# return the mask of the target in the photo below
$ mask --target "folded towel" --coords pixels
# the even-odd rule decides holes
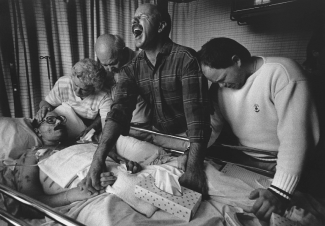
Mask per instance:
[[[97,148],[97,145],[90,143],[85,144],[80,144],[71,146],[64,149],[52,155],[48,158],[39,162],[39,166],[42,171],[47,175],[55,182],[64,188],[69,186],[70,183],[77,177],[77,173],[81,171],[90,165],[92,161],[93,156]]]

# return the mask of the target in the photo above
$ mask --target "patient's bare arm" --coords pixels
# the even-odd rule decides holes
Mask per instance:
[[[39,179],[39,167],[36,165],[38,161],[35,155],[35,152],[29,152],[23,155],[18,161],[16,166],[18,171],[19,171],[17,181],[20,181],[20,192],[33,198],[43,203],[52,207],[56,207],[66,205],[76,201],[87,199],[94,196],[90,194],[86,191],[81,191],[77,188],[70,189],[61,193],[53,195],[49,195],[44,193],[42,186]]]
[[[180,184],[184,186],[200,193],[205,197],[203,198],[207,198],[208,190],[206,175],[204,169],[204,163],[203,165],[204,157],[204,152],[206,147],[207,146],[202,144],[196,143],[191,143],[189,152],[186,163],[186,170],[179,180]],[[181,161],[179,165],[180,168],[185,168],[184,165],[185,161],[182,158]]]

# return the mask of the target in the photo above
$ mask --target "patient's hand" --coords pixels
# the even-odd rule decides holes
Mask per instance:
[[[115,162],[120,163],[125,163],[127,168],[127,171],[131,171],[132,173],[136,173],[142,170],[142,168],[139,163],[135,162],[136,161],[131,161],[119,155],[116,150],[116,145],[108,154],[108,156],[114,160]]]
[[[122,159],[123,163],[124,161],[127,167],[127,171],[131,171],[133,174],[141,171],[142,169],[142,168],[139,163],[133,161],[125,160],[127,159],[123,160]]]
[[[269,220],[271,216],[272,212],[274,212],[278,214],[283,215],[288,204],[288,202],[283,202],[285,201],[281,200],[275,195],[271,192],[269,190],[260,188],[253,191],[251,193],[249,197],[251,199],[257,199],[254,204],[252,208],[246,212],[254,213],[259,220]]]
[[[105,162],[99,159],[95,159],[95,157],[92,162],[86,178],[85,178],[80,182],[79,182],[77,186],[78,186],[80,190],[85,190],[89,192],[91,194],[96,194],[96,196],[99,192],[99,191],[103,189],[100,185],[100,176],[102,172],[106,171],[106,167]]]
[[[101,172],[100,178],[100,182],[102,187],[106,188],[109,185],[115,184],[114,183],[116,180],[117,179],[112,172],[103,172],[102,174]]]

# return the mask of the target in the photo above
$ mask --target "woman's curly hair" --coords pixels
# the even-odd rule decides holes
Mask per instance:
[[[85,58],[76,63],[72,68],[71,74],[72,76],[76,76],[87,86],[92,86],[94,87],[96,92],[101,90],[104,84],[106,77],[106,72],[104,68],[94,60],[93,59]]]

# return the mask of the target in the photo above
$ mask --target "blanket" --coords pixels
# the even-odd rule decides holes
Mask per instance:
[[[248,200],[248,195],[254,188],[239,179],[232,178],[220,172],[209,163],[205,162],[205,169],[208,180],[210,199],[203,201],[193,219],[189,223],[162,210],[158,209],[150,218],[140,213],[116,195],[109,193],[105,193],[87,200],[78,202],[62,207],[55,209],[75,219],[88,226],[95,225],[112,225],[116,226],[133,225],[171,225],[178,226],[187,225],[200,226],[207,225],[222,226],[226,225],[225,218],[226,213],[231,212],[243,213],[246,207],[253,205],[254,200]],[[321,201],[302,193],[297,193],[290,209],[286,212],[286,216],[293,221],[297,221],[302,225],[324,225],[325,215],[325,200]],[[42,225],[56,225],[53,221],[49,220],[46,222],[42,221]],[[166,164],[170,166],[176,166],[176,158]],[[259,226],[268,226],[270,222],[261,222],[257,221]],[[243,223],[243,225],[253,225],[247,224]]]

